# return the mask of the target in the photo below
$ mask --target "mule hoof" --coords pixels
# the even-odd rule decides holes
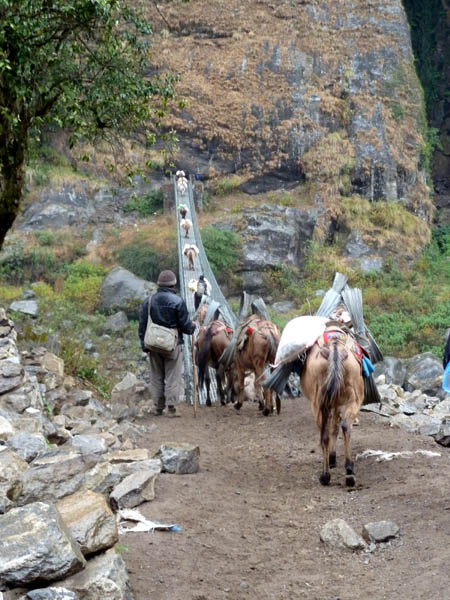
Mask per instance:
[[[240,409],[242,405],[240,403],[236,402],[233,406],[234,406],[235,410],[240,411]]]
[[[330,473],[325,472],[320,475],[319,480],[322,485],[328,485],[330,481]]]
[[[271,412],[266,406],[263,410],[263,415],[265,416],[269,416]]]
[[[345,482],[347,487],[354,487],[355,485],[355,476],[353,475],[346,475],[346,479]]]
[[[211,400],[207,400],[206,402],[206,406],[209,407],[213,406],[212,405]]]

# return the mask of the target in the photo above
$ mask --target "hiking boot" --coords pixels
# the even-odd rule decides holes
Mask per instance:
[[[171,405],[169,405],[167,410],[168,410],[167,416],[172,418],[174,417],[178,417],[181,415],[177,414],[175,406]]]

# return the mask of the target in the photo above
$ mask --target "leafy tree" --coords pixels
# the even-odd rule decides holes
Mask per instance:
[[[100,137],[107,138],[114,132],[131,136],[144,124],[148,125],[147,142],[154,142],[154,131],[167,109],[168,100],[174,97],[174,77],[169,74],[161,75],[149,64],[149,45],[152,31],[149,23],[125,0],[0,0],[0,247],[19,210],[24,190],[24,170],[30,141],[38,137],[43,127],[52,124],[65,129],[70,135],[69,142],[72,146],[79,139],[94,141]]]

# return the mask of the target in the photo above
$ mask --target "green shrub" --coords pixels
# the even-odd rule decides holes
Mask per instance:
[[[162,269],[170,269],[176,272],[178,263],[177,252],[175,241],[169,252],[163,253],[150,246],[148,242],[140,241],[136,241],[122,247],[115,253],[115,257],[120,265],[133,273],[140,278],[151,281],[155,281]]]
[[[36,240],[40,246],[52,246],[56,245],[57,237],[53,232],[49,231],[42,231],[40,232],[36,232],[35,235]]]
[[[202,240],[209,263],[218,281],[224,284],[232,284],[234,276],[241,262],[242,250],[242,242],[239,236],[235,232],[226,230],[221,230],[211,226],[206,226],[201,231]]]
[[[64,283],[64,288],[62,293],[63,299],[76,303],[79,308],[87,312],[92,313],[98,305],[99,301],[101,284],[107,271],[101,266],[92,264],[86,261],[71,264],[67,269],[67,277]]]
[[[123,207],[124,212],[137,212],[142,217],[146,217],[157,214],[162,214],[163,210],[163,201],[164,199],[162,190],[160,188],[159,190],[153,191],[139,197],[135,196]]]

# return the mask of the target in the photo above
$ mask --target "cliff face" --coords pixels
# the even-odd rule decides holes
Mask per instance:
[[[158,32],[152,58],[159,68],[167,67],[181,74],[180,92],[187,98],[187,105],[173,120],[180,142],[179,160],[188,168],[208,176],[233,172],[245,173],[248,180],[241,189],[254,192],[286,186],[286,182],[308,183],[304,191],[325,205],[324,215],[335,213],[341,197],[359,195],[373,201],[399,202],[425,223],[430,223],[432,210],[421,159],[426,125],[421,89],[415,73],[408,26],[401,0],[278,1],[256,0],[192,0],[187,4],[159,4],[159,9],[149,6],[149,15]]]

